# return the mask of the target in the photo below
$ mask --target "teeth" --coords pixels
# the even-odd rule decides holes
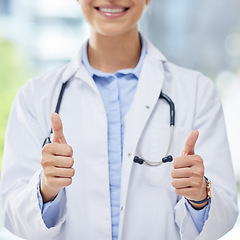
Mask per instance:
[[[109,13],[120,13],[124,11],[124,9],[120,8],[122,9],[118,9],[106,8],[100,8],[98,9],[102,12]]]

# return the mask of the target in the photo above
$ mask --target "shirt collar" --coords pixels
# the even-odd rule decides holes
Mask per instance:
[[[130,74],[134,74],[137,79],[139,78],[142,67],[145,57],[147,53],[147,44],[145,39],[140,35],[140,37],[142,45],[140,58],[138,63],[136,67],[134,68],[123,69],[119,70],[113,74],[111,73],[106,73],[93,68],[90,64],[88,58],[87,50],[89,41],[86,41],[82,49],[82,62],[83,64],[86,68],[89,73],[92,77],[96,76],[101,77],[109,77],[114,75],[123,74],[125,75]]]

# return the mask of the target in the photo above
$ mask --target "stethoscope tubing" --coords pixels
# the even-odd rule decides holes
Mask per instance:
[[[59,112],[61,105],[64,93],[67,85],[69,81],[68,79],[67,81],[62,84],[60,92],[58,98],[55,110],[56,113],[59,114]],[[47,144],[51,143],[52,142],[53,134],[53,129],[51,128],[49,137],[45,138],[45,139],[43,143],[42,148]]]
[[[137,151],[138,152],[140,157],[136,156],[133,158],[134,163],[137,163],[141,165],[143,164],[151,167],[155,167],[159,166],[163,163],[171,162],[173,161],[173,157],[170,155],[169,155],[172,145],[174,135],[175,117],[175,106],[172,100],[169,96],[165,94],[161,91],[159,98],[159,99],[161,98],[165,100],[166,100],[169,105],[170,109],[170,137],[168,147],[165,156],[160,161],[154,162],[145,160],[138,146]]]

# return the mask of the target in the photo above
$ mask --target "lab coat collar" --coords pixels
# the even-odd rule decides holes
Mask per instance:
[[[145,39],[147,46],[147,52],[150,57],[156,60],[159,60],[163,62],[167,62],[167,60],[165,56],[147,39]]]
[[[74,76],[78,71],[82,65],[81,58],[81,53],[84,46],[84,44],[83,44],[80,49],[75,55],[71,61],[67,65],[64,73],[62,78],[62,82],[64,83],[66,82]]]
[[[64,83],[73,78],[78,79],[86,83],[99,95],[99,93],[96,85],[93,79],[82,62],[82,53],[84,50],[84,45],[83,43],[80,49],[76,54],[71,61],[67,66],[62,78],[62,83]]]

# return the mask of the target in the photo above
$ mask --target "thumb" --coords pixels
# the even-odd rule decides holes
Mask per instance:
[[[194,155],[194,151],[195,145],[197,141],[199,134],[200,133],[196,130],[193,130],[188,136],[186,140],[184,148],[182,154],[182,156],[190,155]]]
[[[54,113],[51,114],[51,120],[53,132],[53,138],[52,142],[65,144],[67,143],[63,134],[63,128],[61,119],[58,114],[54,112]]]

